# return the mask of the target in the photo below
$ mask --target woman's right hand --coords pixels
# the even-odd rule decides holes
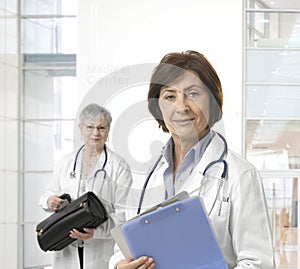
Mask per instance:
[[[131,259],[132,260],[125,259],[121,260],[118,264],[117,269],[151,269],[155,267],[154,259],[149,257],[143,256],[142,256],[135,260]]]
[[[52,195],[54,196],[50,196],[47,201],[48,207],[50,209],[55,211],[59,209],[60,205],[62,204],[64,200],[58,197],[60,196],[56,195]]]

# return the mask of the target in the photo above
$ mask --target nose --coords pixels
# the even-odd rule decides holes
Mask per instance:
[[[176,106],[176,111],[179,113],[185,112],[189,111],[190,107],[189,109],[188,101],[185,94],[183,93],[179,95],[177,99]]]
[[[92,134],[95,135],[99,135],[100,133],[100,129],[99,129],[95,127],[93,130]]]

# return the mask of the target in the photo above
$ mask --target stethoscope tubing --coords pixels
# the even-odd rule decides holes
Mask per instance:
[[[81,151],[85,146],[86,145],[82,145],[77,152],[75,156],[74,164],[73,165],[73,169],[70,174],[70,177],[74,179],[76,178],[76,171],[75,173],[78,158],[79,154]]]
[[[208,214],[209,216],[216,203],[220,190],[223,185],[224,179],[226,178],[227,174],[227,163],[224,158],[227,153],[228,149],[226,140],[222,135],[217,132],[215,132],[221,139],[224,145],[224,148],[222,153],[218,159],[209,163],[204,170],[202,174],[204,177],[208,170],[208,169],[212,167],[214,164],[218,163],[222,163],[223,165],[223,170],[219,184],[216,196],[213,202],[213,204]],[[163,156],[162,154],[161,154],[158,159],[153,166],[145,181],[141,194],[137,211],[137,214],[140,214],[141,209],[143,201],[147,186],[153,173],[156,169]]]
[[[103,148],[105,156],[104,162],[101,169],[99,169],[95,172],[94,177],[93,183],[99,172],[103,172],[104,174],[104,180],[106,177],[106,172],[105,168],[107,163],[108,157],[106,145],[104,143],[104,148]],[[75,179],[76,177],[76,169],[78,158],[80,153],[83,149],[85,146],[86,145],[82,145],[77,152],[75,156],[74,164],[73,165],[73,169],[70,173],[70,177],[71,179]]]
[[[147,177],[143,186],[142,192],[140,198],[138,207],[137,214],[140,214],[141,208],[145,193],[148,183],[153,173],[161,160],[163,156],[162,154],[161,154],[153,166],[153,167],[150,171],[150,172]]]

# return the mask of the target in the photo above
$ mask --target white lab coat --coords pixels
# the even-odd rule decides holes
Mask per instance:
[[[121,224],[125,219],[125,206],[127,197],[132,181],[131,173],[128,165],[121,157],[107,148],[108,160],[105,168],[106,172],[106,180],[103,179],[104,173],[99,172],[93,184],[92,176],[87,182],[86,192],[91,191],[93,185],[93,191],[102,201],[108,213],[108,220],[94,231],[94,237],[84,241],[84,269],[103,269],[108,268],[108,261],[113,252],[114,241],[110,234],[110,229],[117,225]],[[46,191],[42,196],[39,203],[43,209],[48,210],[47,199],[51,196],[55,194],[59,195],[63,193],[69,193],[72,199],[78,198],[78,187],[81,167],[82,153],[79,154],[76,167],[76,178],[72,179],[69,174],[73,169],[75,152],[62,158],[57,165],[52,179]],[[53,269],[80,269],[78,254],[77,244],[73,243],[60,251],[54,251]],[[102,168],[105,156],[103,151],[95,168],[91,175],[93,176],[96,170]]]
[[[264,191],[260,177],[256,169],[248,162],[233,152],[229,150],[225,158],[228,164],[228,169],[227,178],[219,193],[216,203],[209,217],[215,232],[217,239],[222,250],[229,269],[237,268],[242,269],[271,269],[275,268],[270,225]],[[209,163],[220,158],[224,148],[224,144],[219,137],[215,135],[206,150],[201,160],[182,186],[176,193],[183,191],[187,191],[192,196],[198,195],[200,183],[201,185],[201,196],[208,213],[217,194],[218,180],[223,171],[223,163],[218,163],[212,166],[207,172],[207,176],[203,177],[202,173]],[[165,192],[163,174],[167,166],[167,161],[163,158],[155,170],[148,184],[145,194],[142,206],[142,211],[164,200],[165,198]],[[121,258],[120,252],[116,252],[111,259],[109,268],[113,268]],[[140,196],[136,195],[136,201],[129,202],[138,204]],[[132,214],[129,213],[130,218]]]

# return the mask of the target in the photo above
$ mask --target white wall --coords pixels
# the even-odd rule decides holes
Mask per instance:
[[[14,269],[18,269],[18,243],[20,243],[19,236],[20,230],[18,225],[19,203],[19,194],[18,190],[20,183],[18,179],[18,170],[19,166],[18,159],[18,83],[18,72],[17,34],[17,16],[16,1],[5,0],[0,2],[0,97],[0,190],[0,237],[1,241],[0,250],[0,268]]]
[[[141,109],[139,105],[145,104],[146,111],[147,81],[150,77],[151,71],[147,63],[157,64],[166,53],[191,49],[196,50],[204,54],[215,68],[219,75],[223,85],[224,97],[224,116],[219,128],[225,135],[231,149],[241,153],[242,63],[242,0],[212,0],[208,1],[200,0],[153,0],[149,1],[127,0],[86,0],[79,2],[79,30],[78,75],[79,87],[84,104],[93,101],[104,105],[111,110],[113,117],[113,122],[120,124],[120,120],[125,114],[137,116],[130,112],[130,106]],[[166,139],[157,128],[157,124],[150,120],[144,111],[139,111],[141,115],[140,121],[137,117],[133,123],[128,117],[126,121],[132,125],[119,135],[122,141],[130,145],[129,153],[121,151],[128,149],[114,147],[114,141],[110,141],[112,147],[125,157],[131,154],[130,158],[136,159],[143,158],[145,162],[152,157],[151,150],[157,150],[160,145],[156,141]],[[114,72],[118,69],[130,66],[115,75],[120,80],[105,79],[99,84],[96,80]],[[150,74],[141,79],[136,79],[137,71],[134,65]],[[92,91],[98,91],[98,95],[84,96],[93,86]],[[117,136],[111,130],[112,139]],[[103,91],[111,91],[110,97],[109,95]]]

